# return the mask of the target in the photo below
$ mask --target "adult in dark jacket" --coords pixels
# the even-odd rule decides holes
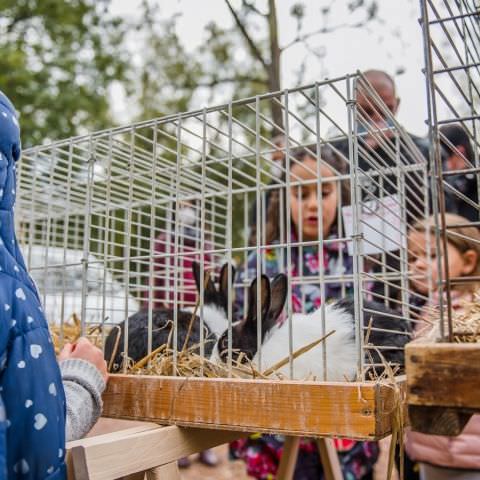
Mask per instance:
[[[72,439],[81,437],[93,424],[101,411],[101,394],[105,386],[106,371],[102,375],[102,354],[84,339],[74,346],[68,345],[62,353],[63,362],[60,369],[57,362],[47,324],[36,288],[26,269],[14,231],[14,208],[16,188],[15,169],[21,153],[19,125],[14,107],[5,95],[0,91],[0,479],[44,480],[65,479],[65,437]]]
[[[450,192],[453,199],[453,206],[447,205],[447,211],[460,214],[464,217],[473,222],[478,222],[480,218],[480,210],[473,205],[472,202],[478,206],[478,193],[477,174],[465,171],[475,166],[474,151],[468,133],[461,124],[452,124],[440,127],[440,141],[445,153],[444,166],[444,170],[453,173],[457,170],[459,173],[452,175],[445,176],[446,182],[452,186],[455,190]],[[470,200],[470,201],[465,200],[462,195]]]

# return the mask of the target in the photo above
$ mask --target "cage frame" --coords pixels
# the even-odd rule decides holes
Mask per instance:
[[[430,0],[420,0],[425,62],[425,76],[427,95],[429,137],[432,145],[431,156],[433,203],[435,219],[435,239],[437,251],[444,251],[443,255],[437,255],[439,302],[439,329],[435,336],[418,340],[406,346],[405,352],[406,360],[408,407],[410,421],[413,429],[425,433],[440,435],[459,435],[474,412],[480,414],[480,390],[476,381],[480,372],[476,370],[480,349],[478,341],[458,343],[453,321],[454,309],[452,295],[452,285],[460,283],[461,278],[452,278],[448,265],[448,254],[447,243],[448,233],[463,225],[447,225],[444,190],[448,176],[456,172],[448,172],[442,160],[441,147],[442,136],[440,126],[459,122],[467,132],[474,151],[473,165],[468,162],[459,175],[473,174],[479,189],[479,128],[480,114],[474,100],[478,95],[478,83],[476,87],[470,71],[474,69],[478,78],[480,63],[480,53],[474,42],[480,40],[480,4],[474,0],[444,0],[435,4]],[[460,106],[454,105],[447,99],[449,92],[442,90],[441,75],[448,75],[460,100]],[[441,39],[450,46],[453,59],[439,49],[437,36],[434,40],[431,31],[435,28],[441,28]],[[438,105],[442,101],[448,112],[447,119],[442,119]],[[460,71],[468,78],[466,87],[454,75]],[[478,277],[472,277],[463,284],[478,282]],[[469,225],[479,228],[480,222],[472,220]],[[465,44],[456,46],[454,38]],[[469,111],[461,115],[461,106]],[[460,199],[462,193],[453,191]],[[470,129],[465,128],[466,123],[470,125]]]
[[[378,440],[392,433],[393,416],[403,409],[405,377],[398,377],[393,383],[368,381],[336,383],[287,380],[249,380],[226,378],[211,379],[201,378],[130,376],[112,373],[104,397],[104,415],[109,417],[141,420],[192,427],[234,430],[240,432],[256,431],[282,433],[289,436],[331,437],[336,436],[367,440]],[[47,145],[49,149],[64,148],[72,149],[72,142],[87,142],[89,149],[88,177],[93,175],[95,159],[93,146],[98,139],[111,139],[116,133],[127,133],[151,125],[157,126],[163,123],[176,122],[181,137],[181,122],[189,115],[204,117],[210,111],[222,108],[229,112],[228,129],[232,129],[231,106],[273,98],[284,92],[287,103],[289,94],[309,88],[318,89],[322,81],[315,84],[263,95],[185,114],[177,114],[128,126],[111,129]],[[364,348],[363,343],[363,327],[358,316],[362,306],[361,269],[361,234],[352,237],[354,253],[354,290],[357,320],[355,324],[360,365],[357,371],[362,372]],[[349,176],[355,199],[361,198],[359,166],[353,152],[356,147],[357,121],[353,89],[348,92],[348,123],[350,159],[354,174]],[[82,317],[85,317],[85,305],[89,251],[85,227],[82,294]],[[291,404],[284,404],[286,398],[297,407],[299,412],[313,412],[317,408],[322,410],[320,417],[323,423],[315,422],[312,413],[305,415],[312,423],[299,424],[301,413],[297,417],[291,415]],[[249,412],[248,405],[256,405],[259,409],[268,411],[270,416],[283,419],[281,424],[270,426],[254,416],[255,412]],[[89,218],[91,211],[91,190],[86,192],[85,218]],[[36,157],[45,147],[34,147],[26,152],[26,156]],[[130,185],[126,207],[131,206],[133,199]],[[207,398],[206,403],[195,407],[195,399]],[[176,410],[176,404],[188,405],[188,411]],[[229,162],[231,163],[232,134],[229,138]],[[206,155],[203,144],[201,167],[205,165]],[[149,326],[152,325],[152,307],[149,306]],[[352,77],[348,75],[324,82],[347,79]],[[140,393],[144,395],[144,401],[134,400]],[[360,201],[356,201],[353,210],[355,216]],[[403,131],[397,121],[392,120],[399,131]],[[229,272],[228,285],[232,287],[233,281]],[[230,406],[232,398],[241,403]],[[229,328],[229,342],[231,342],[231,322]],[[131,159],[127,166],[132,174]],[[206,220],[203,215],[200,221],[203,226]],[[232,249],[230,241],[229,256],[231,260]],[[182,158],[177,146],[177,158]],[[174,329],[174,344],[178,332]],[[174,325],[177,312],[174,308]],[[318,108],[318,97],[314,100]],[[289,145],[287,141],[287,163]],[[178,161],[175,168],[181,168]],[[124,259],[129,259],[129,252]]]

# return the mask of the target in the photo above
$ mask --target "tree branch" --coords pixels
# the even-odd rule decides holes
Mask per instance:
[[[249,10],[261,16],[266,18],[268,16],[266,13],[262,13],[254,4],[249,2],[246,0],[242,0],[242,5]]]
[[[268,72],[268,65],[255,43],[246,30],[245,26],[240,19],[237,13],[231,5],[229,0],[225,0],[226,3],[237,25],[245,40],[246,40],[253,55],[262,65]]]
[[[326,27],[322,27],[321,29],[298,36],[289,43],[284,46],[280,49],[282,52],[286,50],[296,44],[304,41],[312,37],[320,34],[324,34],[331,33],[338,30],[345,28],[360,28],[364,26],[368,22],[364,21],[362,21],[352,24],[340,24],[330,28]]]
[[[220,84],[227,83],[233,83],[238,81],[243,82],[249,82],[256,83],[264,85],[268,85],[267,80],[259,77],[254,77],[242,75],[231,77],[213,79],[208,82],[202,82],[196,83],[197,86],[204,87],[213,87]]]

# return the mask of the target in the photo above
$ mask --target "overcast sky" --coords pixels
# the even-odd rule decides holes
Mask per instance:
[[[420,27],[418,23],[419,11],[419,2],[415,0],[379,0],[379,16],[385,21],[383,25],[372,23],[368,29],[341,29],[332,34],[322,35],[312,38],[309,42],[313,48],[325,48],[326,54],[322,66],[319,61],[313,59],[307,66],[305,82],[309,83],[326,77],[333,77],[370,68],[376,68],[385,70],[393,75],[398,69],[403,68],[404,73],[395,77],[401,102],[398,117],[401,122],[410,132],[422,135],[426,133],[425,119],[426,115],[425,84],[422,72],[423,64],[423,47]],[[215,20],[222,25],[231,24],[232,19],[223,0],[157,0],[163,16],[168,17],[177,12],[181,13],[177,26],[178,35],[188,49],[194,49],[205,40],[204,27],[210,20]],[[296,86],[295,73],[307,53],[304,46],[298,45],[284,52],[282,59],[282,83],[283,88]],[[277,4],[281,46],[287,43],[295,36],[295,23],[289,15],[290,7],[297,2],[290,0],[278,0]],[[321,22],[320,7],[330,3],[330,0],[303,0],[307,10],[304,25],[304,32],[318,29]],[[137,14],[140,0],[113,0],[112,9],[114,13],[131,17]],[[349,21],[344,14],[347,0],[336,0],[333,11],[336,16],[331,18],[331,25]],[[125,115],[120,100],[115,107],[118,114]]]

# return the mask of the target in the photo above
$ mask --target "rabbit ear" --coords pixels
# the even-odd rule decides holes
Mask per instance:
[[[198,294],[199,292],[200,294],[200,266],[198,262],[197,261],[193,261],[192,266],[192,271],[194,278]]]
[[[226,263],[222,266],[221,270],[219,280],[220,278],[219,285],[219,290],[222,295],[227,299],[229,298],[228,279],[228,268],[230,264]],[[234,281],[236,271],[233,265],[230,265],[231,275],[232,286]]]
[[[258,277],[256,277],[251,284],[249,292],[249,305],[246,319],[246,323],[252,326],[256,329],[257,321],[257,309],[258,301],[257,296],[258,290],[257,283]],[[266,275],[261,275],[260,280],[260,308],[262,321],[265,321],[270,307],[270,299],[271,295],[270,288],[270,281]]]
[[[201,270],[200,265],[196,260],[192,264],[192,270],[195,281],[197,291],[200,295],[202,293],[200,289],[201,285]],[[215,294],[216,290],[212,280],[211,280],[209,272],[205,276],[206,268],[204,271],[204,287],[205,293]]]
[[[287,296],[288,286],[287,276],[283,274],[276,275],[271,284],[271,302],[270,309],[268,317],[269,322],[273,323],[270,328],[275,324],[282,311],[284,307]]]

